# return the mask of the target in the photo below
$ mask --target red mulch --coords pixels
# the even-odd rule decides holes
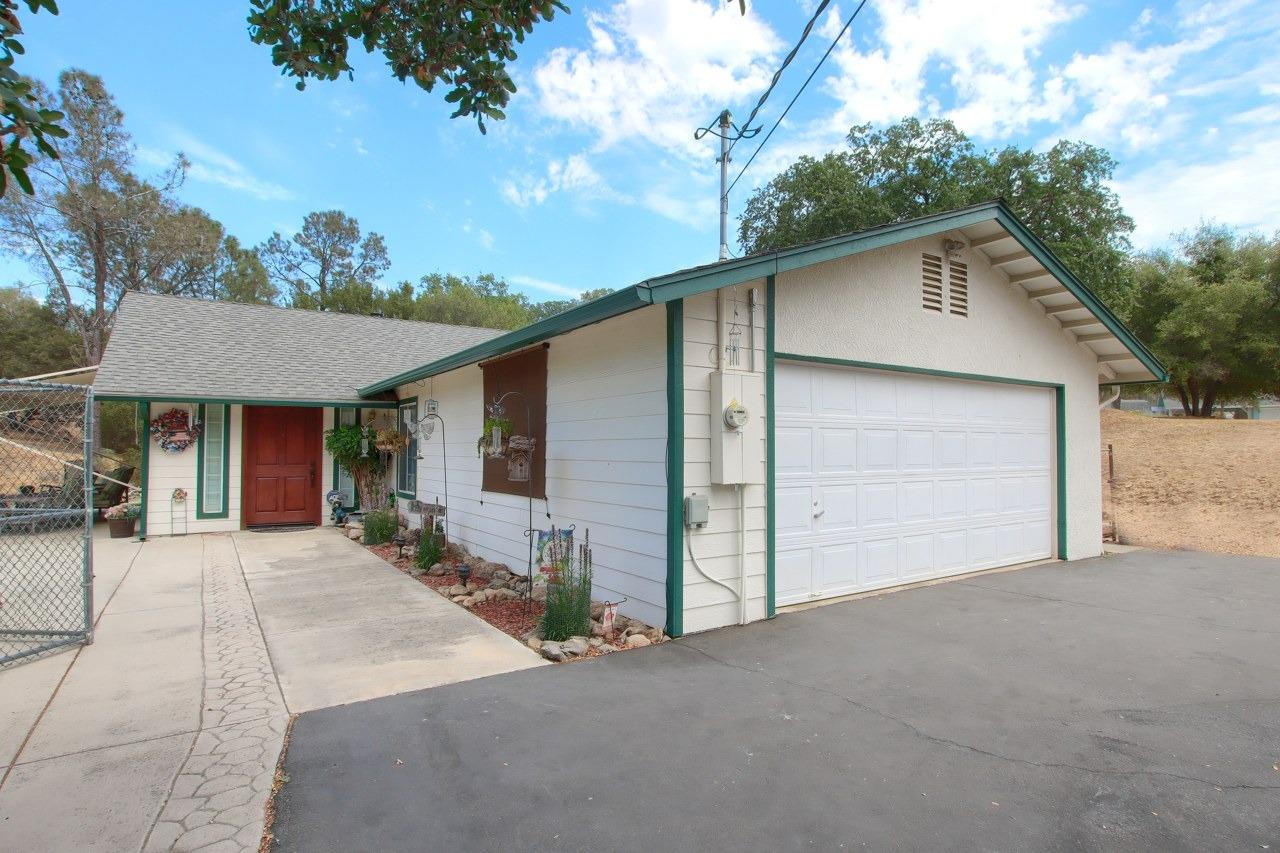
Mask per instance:
[[[469,609],[485,621],[516,639],[520,639],[538,625],[544,611],[544,605],[540,602],[527,603],[523,600],[491,600],[476,605]],[[365,548],[406,574],[413,566],[413,560],[408,558],[396,559],[397,547],[393,544],[365,546]],[[459,584],[461,579],[454,571],[439,576],[421,575],[414,579],[434,590]]]

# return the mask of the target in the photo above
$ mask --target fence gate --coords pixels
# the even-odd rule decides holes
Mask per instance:
[[[0,668],[65,645],[92,641],[92,550],[93,478],[84,475],[92,466],[93,407],[90,387],[0,380]]]

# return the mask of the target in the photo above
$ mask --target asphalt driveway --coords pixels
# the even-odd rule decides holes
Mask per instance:
[[[992,575],[781,616],[771,622],[711,632],[653,648],[515,673],[304,714],[296,720],[276,822],[277,849],[296,851],[547,850],[567,851],[928,849],[1260,850],[1280,843],[1280,561],[1189,553],[1139,552]]]

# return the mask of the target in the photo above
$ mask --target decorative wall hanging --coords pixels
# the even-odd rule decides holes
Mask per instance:
[[[508,470],[507,475],[509,481],[518,482],[525,482],[529,480],[532,474],[533,460],[533,454],[535,442],[533,438],[518,435],[514,435],[509,438],[507,453]]]
[[[201,425],[193,421],[190,412],[177,408],[173,408],[150,420],[150,434],[160,448],[167,453],[181,453],[197,441],[201,430]]]

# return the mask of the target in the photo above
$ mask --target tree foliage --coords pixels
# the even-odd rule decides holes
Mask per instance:
[[[0,238],[3,248],[29,261],[50,293],[50,302],[81,339],[83,364],[96,364],[100,358],[122,293],[133,290],[208,297],[215,292],[216,261],[223,236],[222,226],[198,209],[182,205],[173,194],[185,175],[186,161],[181,157],[154,182],[141,179],[132,172],[133,147],[120,110],[99,77],[77,69],[61,73],[56,96],[35,85],[40,102],[58,104],[67,132],[57,160],[38,161],[29,171],[37,192],[30,196],[11,187],[0,203]]]
[[[0,0],[0,195],[6,191],[10,175],[24,193],[33,194],[35,189],[28,171],[39,155],[57,160],[58,152],[51,140],[65,138],[67,132],[59,123],[64,117],[62,113],[41,103],[35,85],[15,70],[16,57],[26,52],[18,38],[23,32],[18,16],[19,0]],[[33,15],[43,9],[54,15],[58,13],[55,0],[20,0]],[[34,150],[25,146],[28,141],[34,144]]]
[[[373,232],[363,236],[357,219],[337,210],[307,213],[301,230],[288,239],[276,231],[258,251],[273,283],[288,295],[293,307],[360,313],[362,294],[372,294],[373,286],[390,264],[382,235]]]
[[[561,0],[439,0],[430,3],[419,0],[252,0],[248,19],[252,41],[271,47],[272,62],[286,75],[297,77],[300,90],[308,78],[331,80],[354,73],[347,56],[352,41],[361,45],[367,53],[382,52],[393,75],[402,82],[410,79],[429,93],[439,84],[451,87],[444,99],[456,107],[452,117],[474,116],[483,134],[485,118],[504,120],[504,109],[516,87],[505,66],[517,58],[516,48],[540,21],[550,21],[557,11],[569,12]]]
[[[19,378],[67,369],[77,366],[80,360],[79,338],[64,327],[53,310],[15,287],[0,288],[0,377]]]
[[[746,252],[770,250],[1000,198],[1079,276],[1111,304],[1124,299],[1127,279],[1126,261],[1133,221],[1123,213],[1115,193],[1107,187],[1116,163],[1105,150],[1082,143],[1061,141],[1045,152],[1010,147],[982,153],[951,121],[906,119],[881,131],[864,124],[850,129],[848,150],[830,153],[821,158],[803,157],[750,196],[739,224],[739,241]]]
[[[1126,318],[1133,331],[1150,344],[1170,372],[1170,384],[1189,416],[1211,416],[1216,403],[1254,399],[1258,394],[1280,392],[1280,234],[1270,240],[1257,236],[1239,237],[1226,228],[1203,224],[1198,230],[1181,236],[1177,252],[1161,251],[1138,257],[1133,264],[1133,299]]]

